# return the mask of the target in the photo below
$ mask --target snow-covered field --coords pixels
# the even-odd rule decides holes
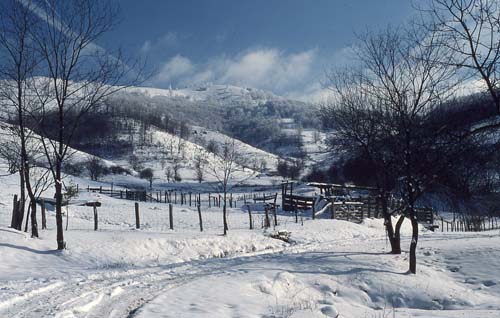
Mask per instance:
[[[103,204],[99,209],[99,231],[93,231],[93,208],[71,205],[63,218],[69,215],[66,234],[67,250],[56,252],[54,211],[47,211],[47,230],[41,230],[39,239],[31,239],[29,234],[9,229],[13,193],[17,191],[18,177],[13,175],[0,180],[0,317],[287,317],[428,317],[467,318],[500,317],[500,231],[477,233],[433,233],[421,229],[418,252],[418,275],[407,274],[410,227],[406,222],[402,228],[404,252],[400,255],[390,255],[381,219],[367,219],[361,224],[335,220],[305,218],[297,224],[293,215],[278,213],[278,227],[265,230],[261,227],[265,214],[255,206],[253,212],[255,229],[250,231],[247,210],[239,206],[228,210],[229,233],[222,237],[222,210],[202,204],[204,232],[199,231],[198,212],[194,207],[174,205],[174,230],[169,230],[168,205],[161,203],[140,203],[141,229],[135,229],[134,202],[108,197],[102,194],[82,192],[78,200],[97,200]],[[269,237],[282,229],[291,233],[291,241],[287,242]],[[70,177],[66,181],[85,185],[85,179]],[[94,187],[100,183],[86,182]]]

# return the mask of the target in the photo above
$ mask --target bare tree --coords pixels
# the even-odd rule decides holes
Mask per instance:
[[[367,94],[363,79],[362,70],[351,68],[344,70],[336,70],[328,73],[328,81],[324,84],[335,93],[329,102],[321,106],[321,115],[325,128],[335,129],[333,134],[329,135],[328,144],[332,151],[345,153],[367,159],[372,167],[372,174],[381,205],[386,231],[391,247],[391,254],[401,254],[400,237],[400,229],[405,217],[403,213],[400,217],[394,229],[392,217],[398,211],[389,209],[389,200],[391,192],[395,190],[397,175],[395,158],[387,142],[386,130],[382,128],[386,119],[380,109],[380,101]]]
[[[32,14],[34,7],[30,1],[24,4],[18,1],[8,0],[0,9],[0,20],[2,21],[0,33],[0,54],[3,58],[3,62],[0,68],[0,75],[2,79],[0,86],[0,98],[4,104],[3,108],[7,111],[7,115],[12,118],[13,125],[9,130],[15,138],[17,144],[19,161],[17,167],[20,179],[20,198],[19,211],[13,211],[19,214],[17,228],[20,229],[25,209],[26,191],[30,199],[32,237],[38,237],[38,230],[36,218],[36,204],[35,195],[30,177],[30,165],[32,161],[28,156],[28,145],[36,140],[32,138],[32,132],[26,126],[27,115],[34,107],[33,99],[29,92],[33,83],[32,77],[38,62],[38,57],[32,44],[31,31],[37,27],[37,21]]]
[[[173,161],[172,169],[173,175],[173,179],[175,182],[179,182],[182,181],[182,178],[180,174],[181,163],[181,159],[176,157],[175,157]]]
[[[152,184],[154,179],[154,171],[150,168],[144,168],[140,173],[140,178],[143,179],[147,180],[149,182],[150,188],[152,188]]]
[[[37,81],[36,92],[41,109],[33,115],[42,143],[48,164],[54,180],[56,204],[57,249],[65,249],[62,219],[62,167],[70,151],[71,142],[82,118],[92,109],[99,106],[106,97],[123,88],[122,83],[126,76],[131,75],[131,70],[123,60],[121,54],[113,56],[95,44],[95,41],[112,28],[117,20],[117,11],[112,2],[92,0],[65,1],[61,0],[50,0],[39,3],[33,12],[38,15],[41,22],[37,28],[31,31],[36,48],[41,57],[41,65],[45,77]],[[56,119],[56,128],[51,130],[48,124],[48,115],[53,115]]]
[[[173,179],[173,172],[171,167],[169,166],[168,166],[165,171],[165,175],[167,179],[168,183],[169,182]]]
[[[96,181],[105,173],[107,168],[105,165],[103,160],[95,156],[89,155],[86,161],[85,160],[85,165],[89,173],[91,180]]]
[[[500,3],[495,0],[431,0],[427,6],[418,7],[430,20],[425,22],[430,31],[434,32],[444,40],[440,43],[454,53],[444,63],[461,68],[466,79],[475,78],[483,82],[493,102],[497,115],[500,115],[500,94],[499,90],[500,72]],[[474,128],[472,132],[479,132],[487,130],[500,128],[500,120],[492,123]]]
[[[213,154],[213,160],[209,161],[208,166],[210,176],[211,175],[218,181],[218,190],[222,192],[223,196],[223,217],[224,235],[226,235],[228,230],[227,215],[227,196],[232,187],[236,184],[238,184],[249,178],[253,173],[250,169],[246,170],[243,166],[244,158],[237,150],[234,139],[226,139],[223,144],[219,156]],[[243,176],[237,174],[239,172],[243,173]]]
[[[344,134],[351,140],[355,140],[365,154],[382,169],[391,165],[390,174],[378,176],[379,187],[384,197],[390,186],[391,180],[397,180],[395,186],[404,202],[404,214],[410,219],[412,226],[412,238],[410,246],[409,272],[416,273],[416,251],[418,239],[418,225],[415,205],[418,198],[427,190],[440,163],[444,152],[439,142],[439,129],[428,124],[427,120],[437,106],[454,92],[454,70],[440,60],[447,57],[446,47],[439,45],[438,38],[419,29],[409,28],[400,28],[396,30],[389,28],[380,34],[369,33],[361,37],[360,43],[356,50],[356,55],[360,70],[344,88],[362,92],[350,91],[344,92],[339,97],[347,114],[336,117],[342,125],[355,125],[356,129],[344,129]],[[347,122],[341,123],[347,117]]]
[[[134,170],[138,171],[143,169],[143,167],[142,163],[140,159],[137,155],[133,154],[129,156],[128,161]]]
[[[399,189],[406,208],[406,214],[412,225],[412,240],[410,246],[409,271],[416,274],[416,251],[418,239],[418,226],[415,205],[418,198],[427,190],[427,186],[431,183],[441,155],[437,134],[440,130],[431,130],[425,120],[441,102],[451,96],[454,92],[455,69],[449,67],[441,62],[447,58],[448,52],[441,44],[439,38],[435,38],[433,33],[428,34],[420,29],[411,28],[403,31],[389,29],[383,34],[366,36],[359,52],[359,57],[367,71],[364,81],[369,95],[380,101],[381,111],[388,119],[384,128],[387,136],[392,136],[393,151],[400,179]]]
[[[201,153],[197,153],[194,158],[194,162],[196,177],[197,180],[200,184],[204,179],[204,169],[207,163],[202,153],[200,152]]]

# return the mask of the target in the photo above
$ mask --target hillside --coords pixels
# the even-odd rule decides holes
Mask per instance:
[[[162,117],[175,121],[219,131],[251,145],[279,155],[286,156],[286,153],[277,151],[277,145],[286,142],[285,133],[279,129],[281,120],[289,118],[294,121],[298,128],[316,128],[320,126],[316,116],[317,106],[313,104],[289,99],[260,90],[227,85],[208,85],[194,88],[176,89],[165,90],[152,88],[134,87],[123,90],[107,101],[108,106],[113,108],[115,112],[122,112],[137,119],[146,118],[153,112],[158,119]]]

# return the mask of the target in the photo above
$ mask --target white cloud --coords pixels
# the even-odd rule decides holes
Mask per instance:
[[[179,55],[176,55],[168,61],[161,66],[155,80],[154,80],[157,84],[162,85],[171,84],[168,82],[178,78],[191,74],[195,68],[191,61],[187,58]]]
[[[165,85],[167,80],[175,82],[178,86],[194,85],[204,83],[232,84],[247,87],[251,87],[274,91],[280,93],[294,89],[298,86],[304,85],[311,75],[317,52],[313,50],[290,54],[274,49],[255,49],[246,51],[235,56],[220,56],[211,60],[204,64],[195,65],[188,59],[178,55],[171,59],[161,67],[159,75],[154,81],[156,85]]]
[[[325,103],[329,101],[333,96],[333,92],[328,88],[324,88],[320,82],[317,81],[307,86],[300,90],[296,91],[288,92],[287,97],[298,100],[310,102],[321,103]]]

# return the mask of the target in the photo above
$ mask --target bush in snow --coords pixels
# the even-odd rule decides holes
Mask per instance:
[[[109,169],[106,166],[103,160],[97,157],[93,156],[89,156],[86,161],[85,164],[86,169],[89,173],[91,180],[96,181],[102,176],[109,173]]]
[[[154,177],[154,173],[152,169],[150,168],[145,168],[140,172],[139,177],[142,179],[148,180],[150,185],[150,189],[152,186],[152,185]]]

